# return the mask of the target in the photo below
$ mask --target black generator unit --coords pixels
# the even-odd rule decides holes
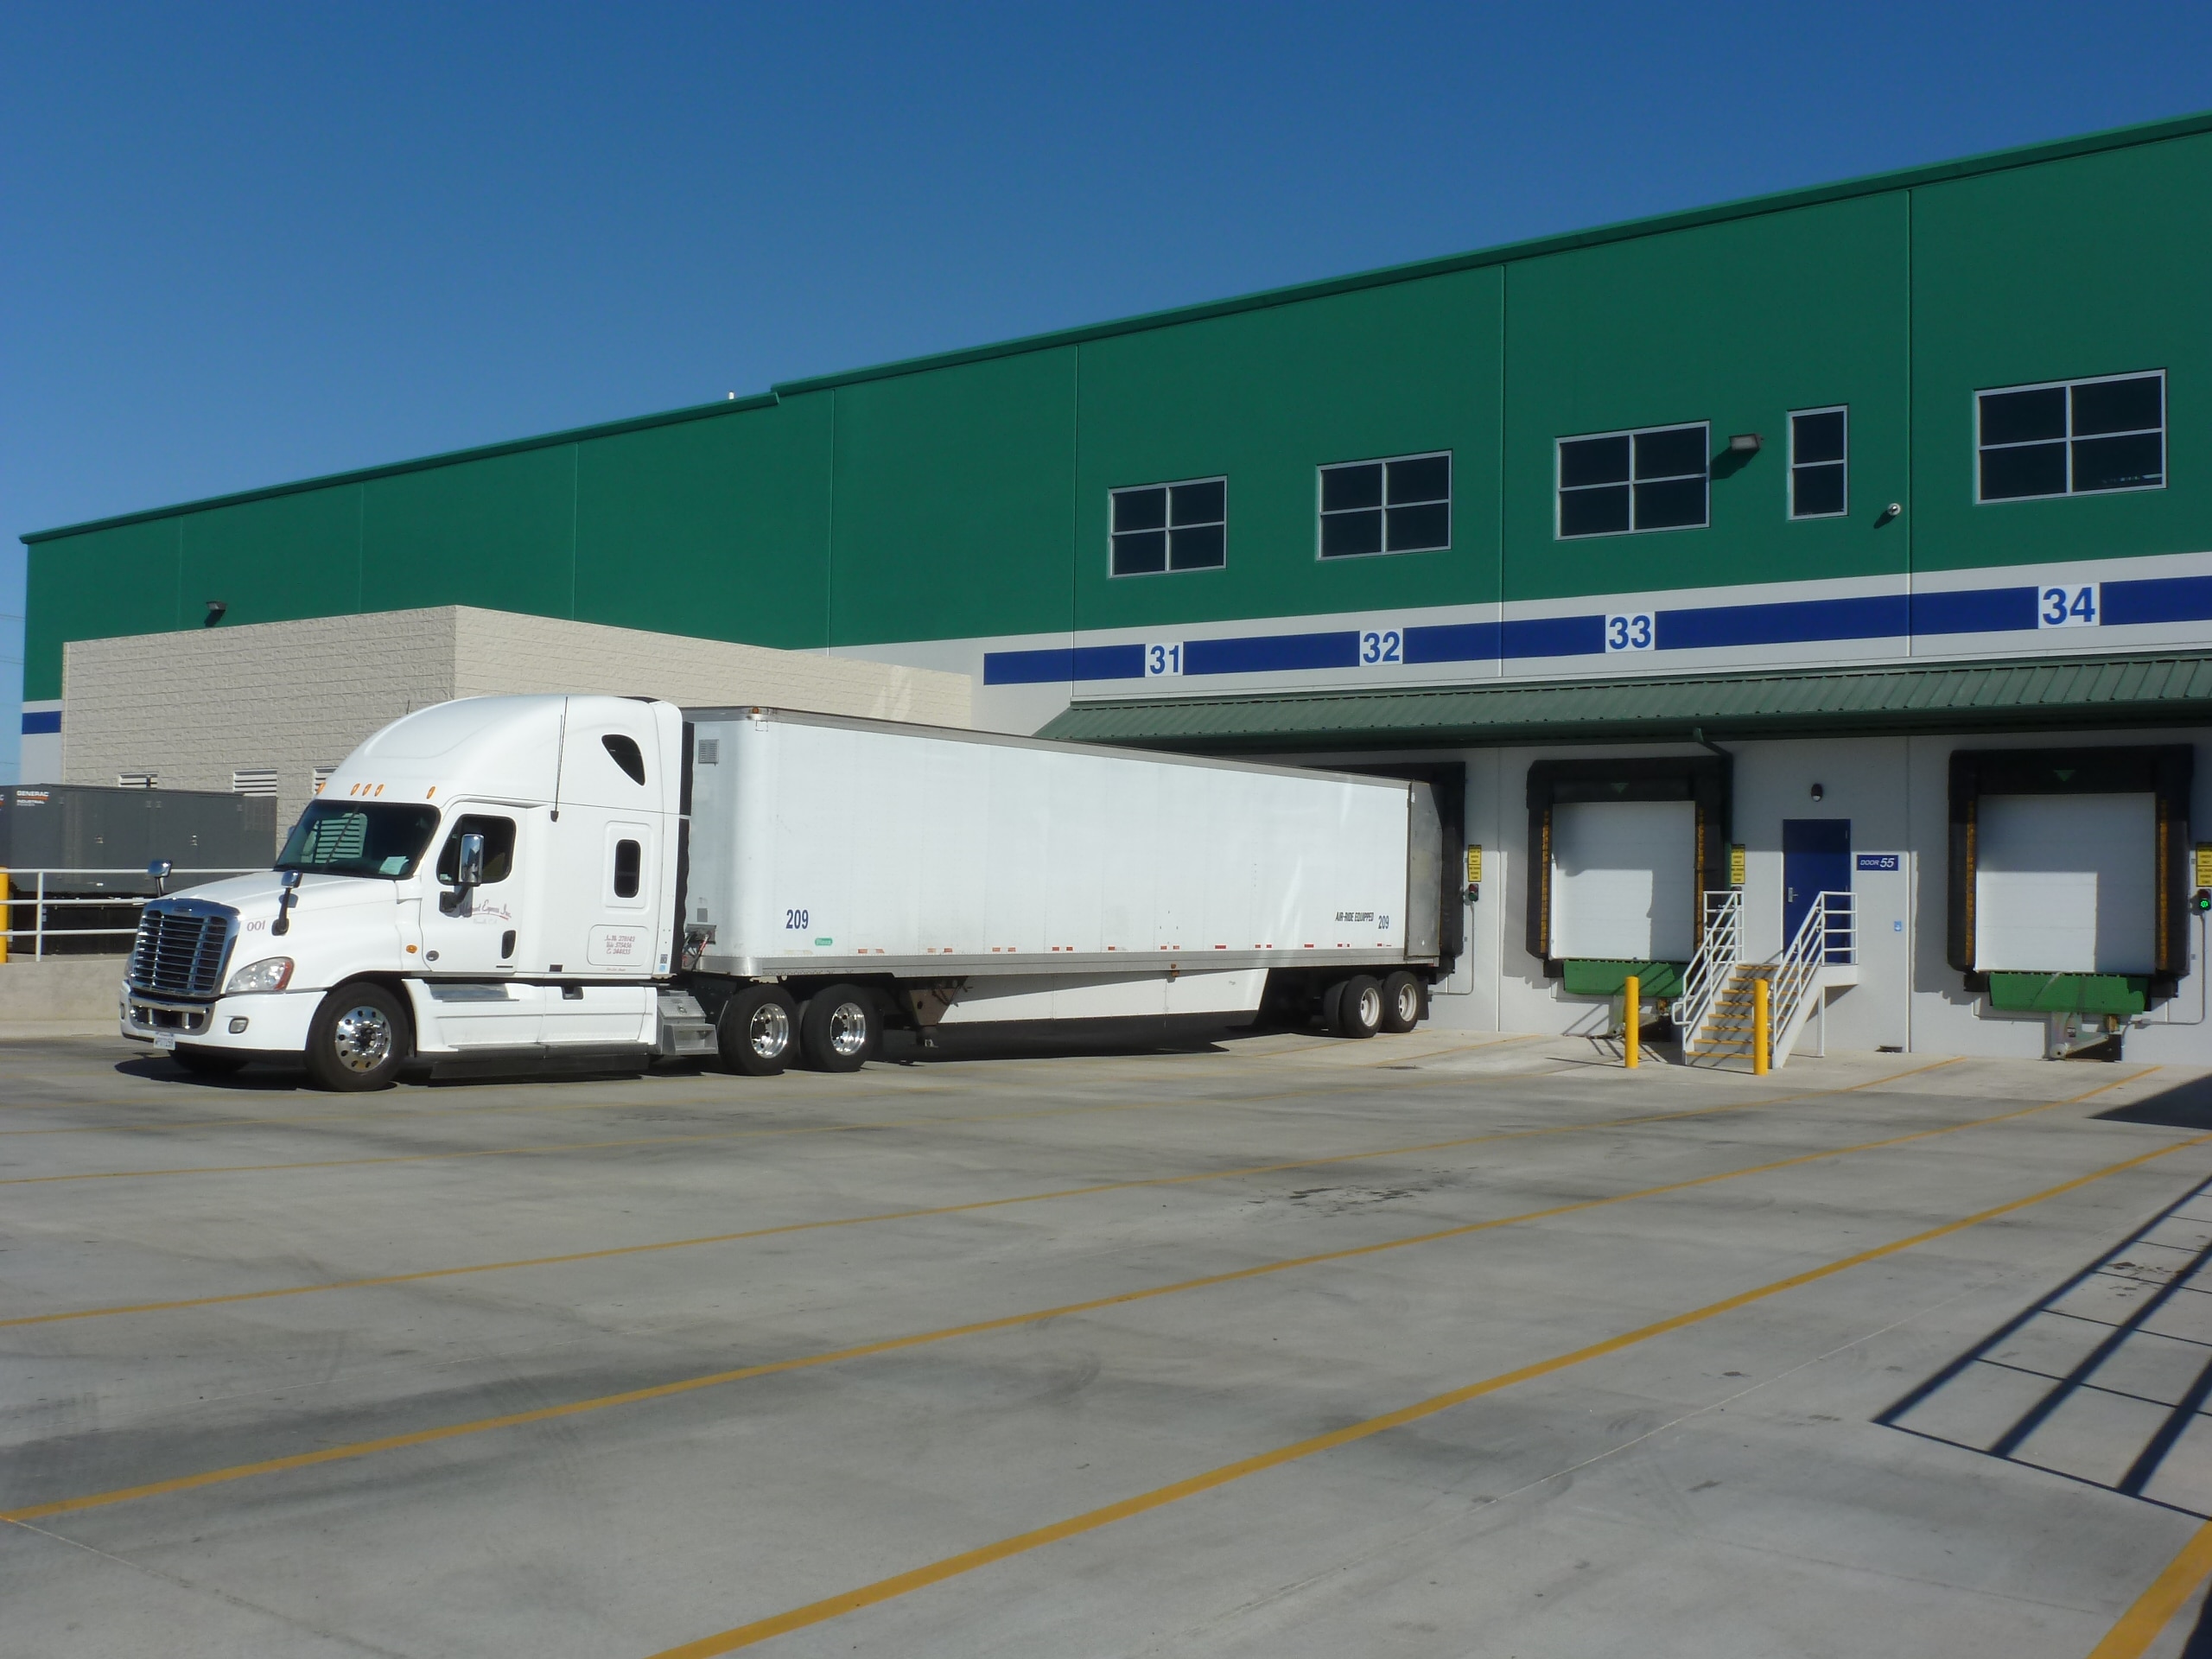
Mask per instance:
[[[73,785],[11,785],[0,788],[0,868],[9,872],[16,900],[30,898],[37,879],[22,873],[47,868],[44,887],[47,897],[148,896],[157,892],[156,883],[143,873],[154,860],[168,860],[179,870],[265,870],[276,857],[276,801],[272,798],[190,791]],[[180,875],[166,883],[169,892],[213,878]]]

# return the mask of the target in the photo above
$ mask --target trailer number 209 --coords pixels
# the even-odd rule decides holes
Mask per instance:
[[[785,913],[786,918],[785,925],[785,931],[804,931],[810,927],[809,912],[804,909],[788,909]]]

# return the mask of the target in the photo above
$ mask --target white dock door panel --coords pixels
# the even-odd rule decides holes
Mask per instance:
[[[2149,973],[2155,969],[2155,797],[2148,792],[2056,796],[1984,796],[1979,802],[1976,839],[1975,967],[1980,971]]]
[[[1555,958],[1688,962],[1695,952],[1694,913],[1695,807],[1689,802],[1610,802],[1560,804],[1553,811],[1552,950]]]

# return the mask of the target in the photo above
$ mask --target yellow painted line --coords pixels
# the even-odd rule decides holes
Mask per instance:
[[[906,1595],[1038,1548],[1077,1536],[1271,1470],[1418,1421],[1475,1400],[1624,1350],[2037,1205],[2182,1150],[2212,1141],[2212,1135],[2202,1135],[2132,1158],[2032,1193],[1582,1347],[1478,1381],[1353,1424],[1211,1469],[1179,1481],[794,1609],[658,1652],[651,1659],[710,1659]],[[2114,1659],[2101,1649],[2091,1659]]]
[[[785,1234],[944,1216],[1135,1189],[1229,1179],[1383,1158],[1454,1150],[1487,1142],[1618,1129],[1765,1108],[1799,1100],[1859,1090],[1956,1062],[1941,1059],[1925,1066],[1841,1089],[1573,1124],[1497,1131],[1432,1142],[1339,1153],[1306,1160],[1103,1183],[992,1198],[775,1225],[730,1232],[525,1258],[233,1293],[0,1319],[0,1329],[219,1306],[344,1290],[380,1287],[448,1277],[565,1264],[752,1240]],[[2104,1086],[2133,1080],[2147,1072],[2138,1072]]]
[[[1303,1268],[1348,1261],[1694,1188],[1866,1151],[1910,1143],[2073,1104],[2134,1079],[2122,1077],[2069,1099],[2044,1103],[1988,1117],[1783,1159],[1763,1164],[1390,1240],[1300,1256],[1062,1305],[715,1372],[602,1395],[244,1464],[0,1512],[0,1521],[29,1521],[404,1449],[689,1394],[748,1379],[813,1369],[1250,1280]]]
[[[2212,1522],[2199,1528],[2149,1587],[2136,1600],[2089,1654],[2087,1659],[2140,1659],[2209,1575],[2212,1577]]]

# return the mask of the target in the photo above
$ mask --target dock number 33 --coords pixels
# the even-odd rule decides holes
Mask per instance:
[[[1605,618],[1604,644],[1606,653],[1653,650],[1655,643],[1655,619],[1651,613],[1610,615]]]

